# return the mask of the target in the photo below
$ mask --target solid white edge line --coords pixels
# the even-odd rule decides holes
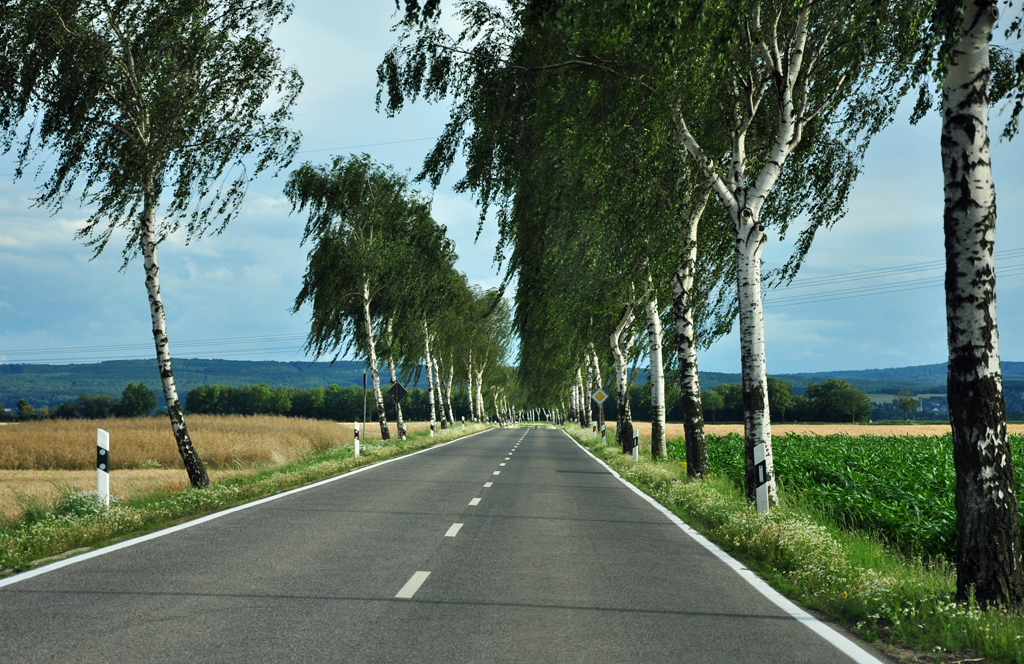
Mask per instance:
[[[417,571],[395,596],[396,598],[411,599],[425,581],[430,575],[430,571]]]
[[[455,537],[463,526],[463,523],[454,523],[447,531],[445,534],[446,537]]]
[[[488,429],[407,454],[379,461],[312,484],[303,486],[205,516],[171,527],[77,555],[20,573],[0,580],[0,588],[4,587],[81,562],[197,526],[233,513],[254,507],[304,491],[316,488],[381,466],[385,464],[404,459],[452,444],[493,430]]]
[[[808,613],[793,602],[779,593],[766,582],[683,521],[672,512],[653,498],[625,479],[603,461],[594,455],[564,430],[559,430],[592,458],[607,469],[611,474],[635,493],[656,508],[688,535],[732,569],[749,584],[782,610],[830,643],[858,664],[884,664],[880,661],[848,638]]]

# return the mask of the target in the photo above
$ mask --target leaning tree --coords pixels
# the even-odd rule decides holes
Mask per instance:
[[[295,69],[284,67],[268,33],[291,15],[291,4],[283,0],[138,0],[133,2],[94,0],[55,3],[44,0],[10,0],[3,4],[0,19],[0,145],[5,152],[16,146],[19,159],[15,176],[20,178],[36,157],[45,160],[40,169],[53,168],[40,186],[36,204],[57,211],[74,190],[92,211],[77,237],[100,254],[118,228],[127,232],[122,269],[138,254],[142,255],[160,377],[174,436],[192,487],[206,486],[210,481],[189,437],[173,376],[157,258],[158,244],[184,226],[188,240],[223,231],[242,204],[248,182],[268,168],[285,168],[299,146],[299,135],[285,126],[302,83]]]

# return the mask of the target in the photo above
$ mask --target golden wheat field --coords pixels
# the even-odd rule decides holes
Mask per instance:
[[[111,457],[111,490],[114,495],[128,496],[155,490],[171,490],[188,486],[186,477],[167,418],[156,417],[133,419],[75,420],[51,420],[10,424],[0,428],[0,512],[12,517],[20,512],[19,498],[30,497],[52,498],[64,486],[77,485],[85,489],[95,489],[96,429],[102,428],[110,433]],[[295,460],[305,452],[353,443],[353,424],[273,416],[222,416],[194,415],[187,418],[190,435],[214,482],[237,474],[258,464],[275,465]],[[380,440],[380,430],[376,423],[367,423],[364,441]],[[428,423],[406,423],[409,433],[428,430]],[[391,433],[395,436],[395,424],[391,423]]]

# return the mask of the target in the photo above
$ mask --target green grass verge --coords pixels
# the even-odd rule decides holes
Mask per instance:
[[[779,507],[764,515],[758,514],[731,480],[721,475],[702,480],[689,480],[681,463],[674,461],[655,462],[643,457],[636,464],[615,445],[603,446],[591,439],[590,431],[569,425],[565,430],[606,464],[769,582],[774,588],[805,606],[822,612],[870,642],[877,641],[933,654],[936,662],[959,661],[966,656],[983,657],[988,661],[1024,664],[1024,614],[997,609],[983,610],[973,603],[955,602],[955,570],[942,558],[929,559],[911,556],[888,548],[874,535],[839,526],[829,515],[794,493],[781,493]]]
[[[406,454],[490,428],[491,425],[475,424],[438,431],[432,439],[427,432],[409,436],[406,442],[391,440],[387,445],[377,441],[361,448],[361,457],[355,458],[351,444],[310,453],[295,462],[269,468],[255,468],[253,472],[226,480],[206,488],[171,492],[155,492],[123,501],[114,501],[105,509],[95,500],[95,492],[86,492],[74,486],[64,488],[52,504],[37,501],[28,503],[20,518],[0,524],[0,577],[28,569],[43,561],[71,551],[94,548],[163,528],[188,520],[335,476],[365,465]]]

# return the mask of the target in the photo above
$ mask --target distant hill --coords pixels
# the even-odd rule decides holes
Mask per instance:
[[[0,401],[9,409],[20,399],[25,399],[35,406],[54,406],[66,401],[72,401],[83,393],[104,394],[118,397],[129,382],[144,383],[158,394],[163,405],[162,390],[155,360],[112,361],[89,364],[50,365],[40,364],[0,364]],[[332,364],[325,362],[299,362],[174,359],[174,370],[179,396],[183,401],[189,390],[204,384],[239,385],[265,383],[274,387],[280,386],[304,388],[334,384],[342,386],[361,385],[364,364],[356,362],[340,361]],[[382,372],[383,382],[388,383],[387,372]]]
[[[117,397],[129,382],[144,383],[162,396],[155,360],[126,360],[87,364],[52,365],[38,364],[0,364],[0,401],[9,409],[20,399],[26,399],[35,406],[53,406],[76,399],[81,393],[106,394]],[[326,362],[299,362],[175,359],[174,366],[179,393],[182,399],[195,387],[206,384],[239,385],[265,383],[269,385],[304,388],[334,384],[345,386],[362,384],[363,365],[357,362],[339,361],[332,365]],[[775,375],[793,385],[795,393],[802,394],[810,380],[818,382],[832,378],[844,379],[853,386],[870,394],[893,394],[904,388],[918,394],[944,394],[946,389],[946,364],[942,363],[910,367],[849,371],[835,371]],[[1024,362],[1002,362],[1004,384],[1008,394],[1024,392]],[[740,383],[740,373],[700,372],[702,389],[711,389],[720,384]],[[634,382],[646,382],[646,371],[640,369],[633,378]],[[425,387],[425,377],[420,377],[419,387]]]

